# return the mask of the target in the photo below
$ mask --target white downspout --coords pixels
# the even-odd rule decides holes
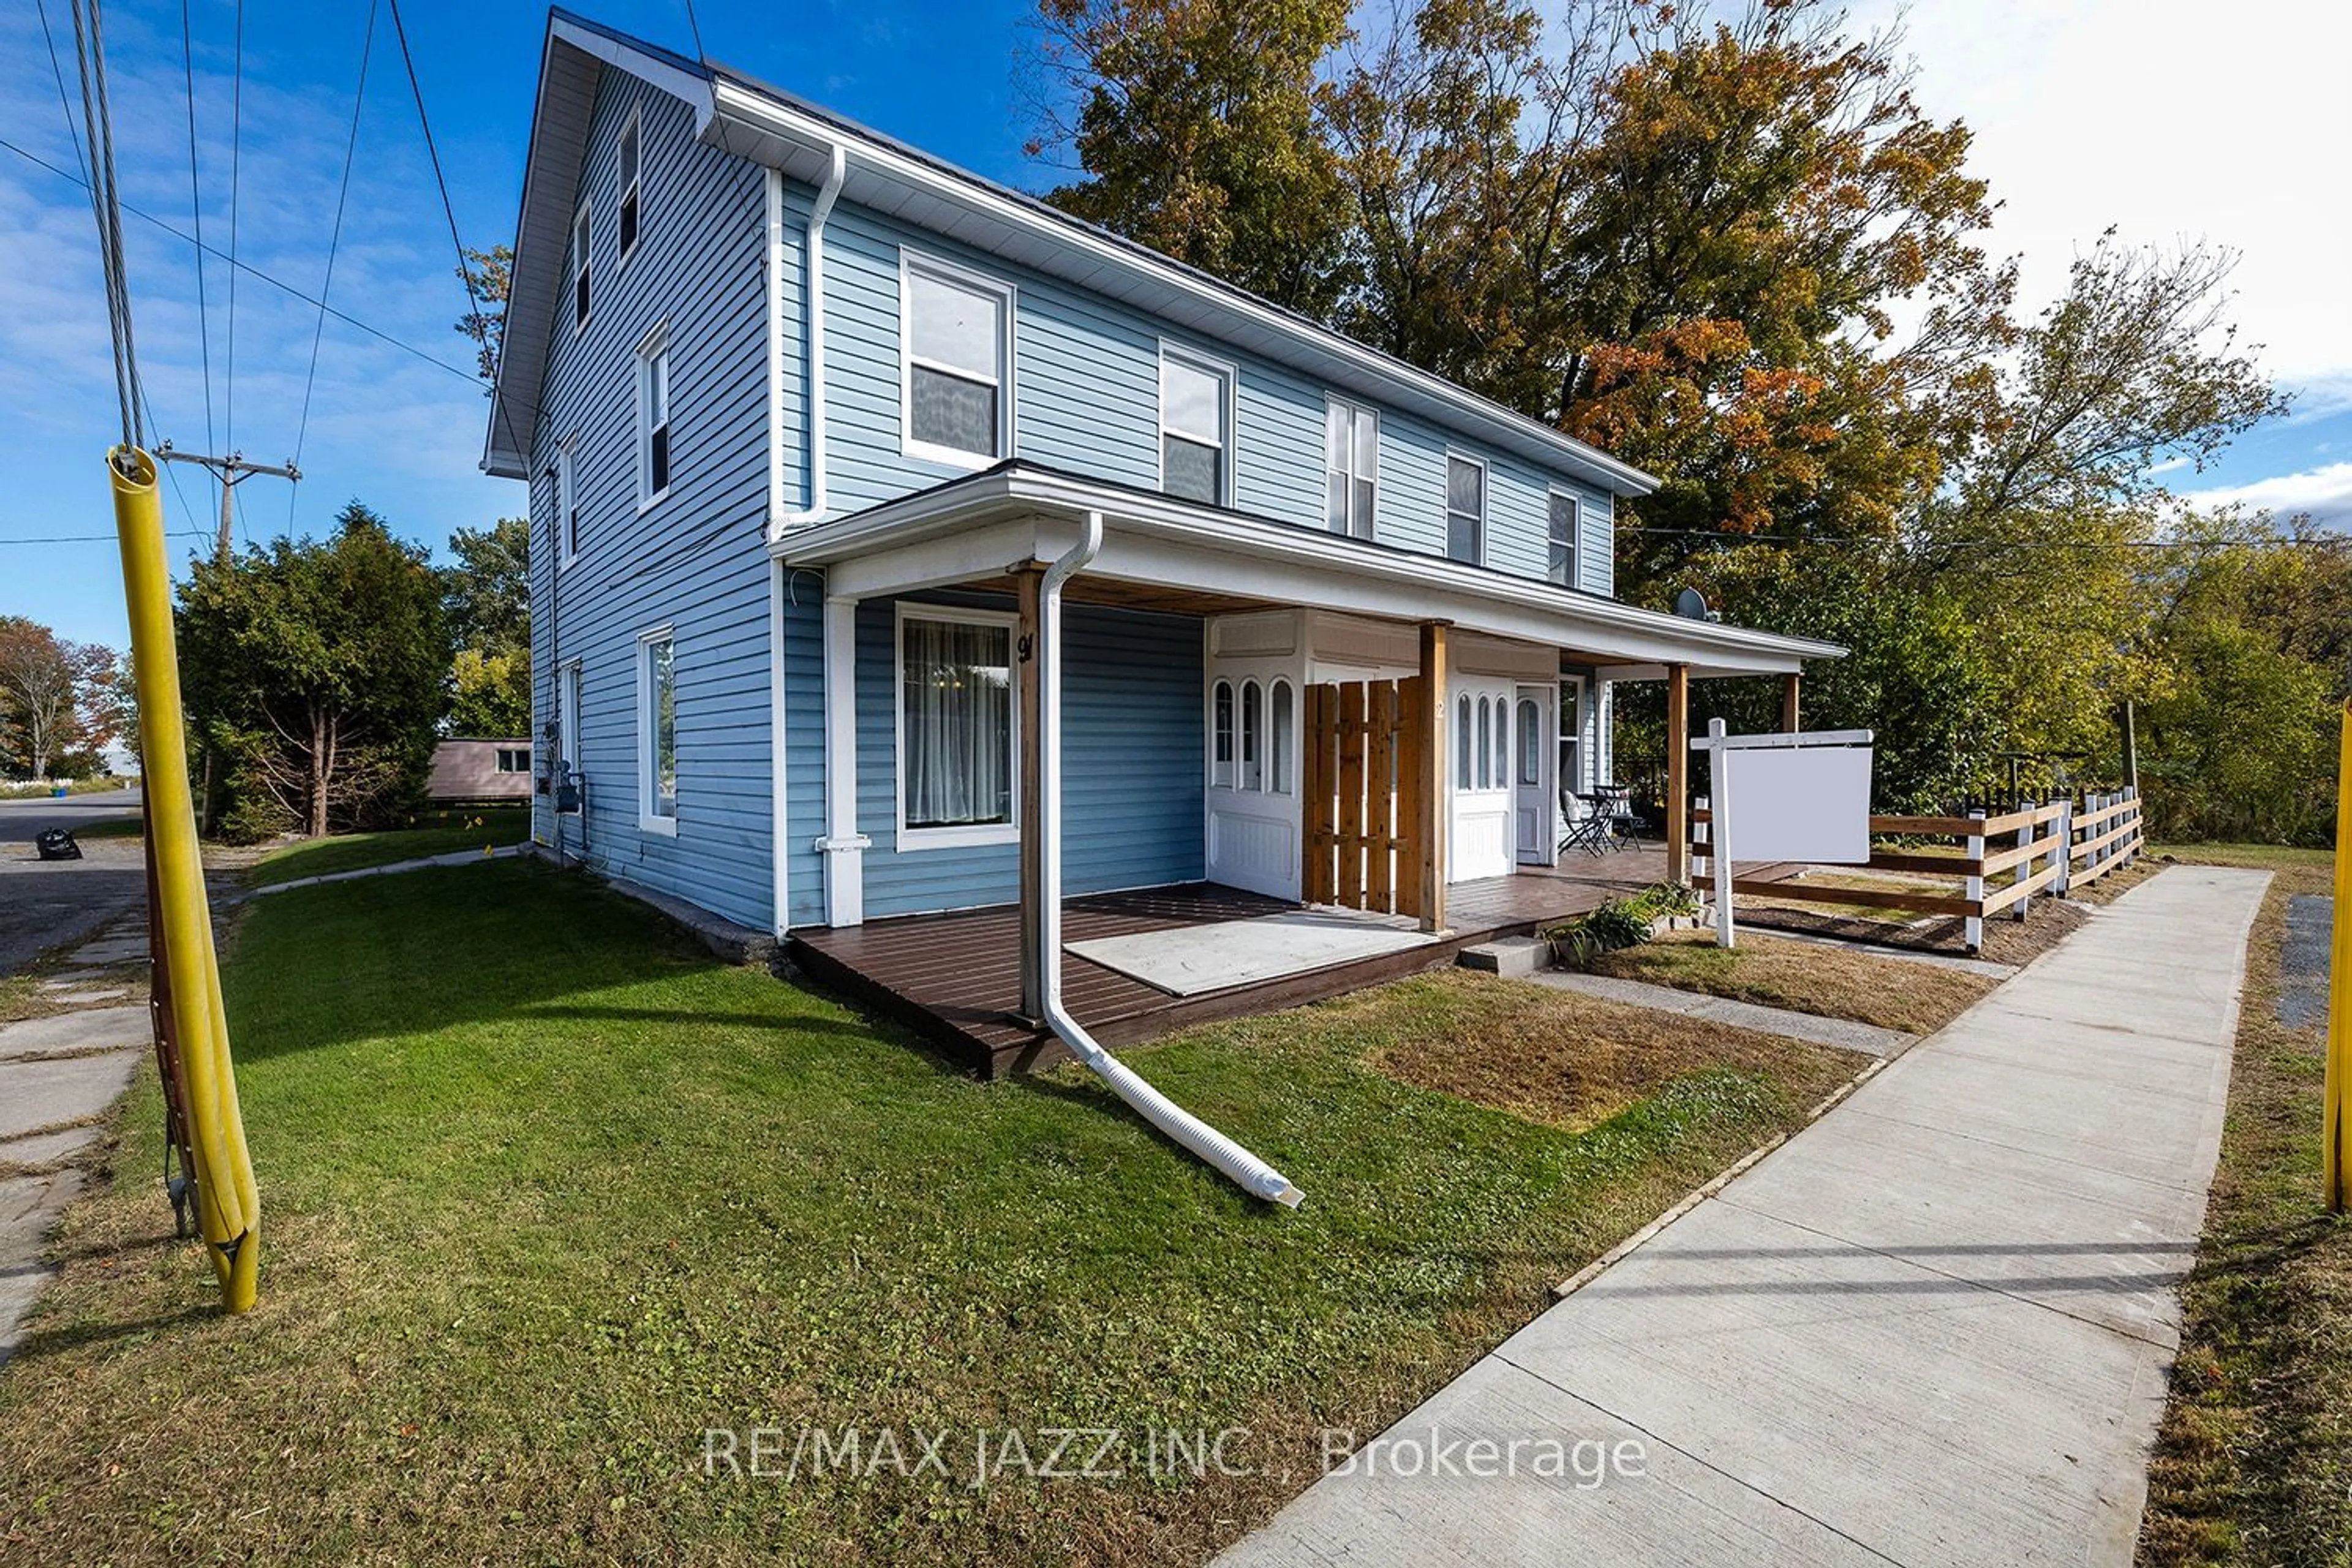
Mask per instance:
[[[765,170],[765,268],[767,318],[768,486],[766,540],[772,546],[787,529],[818,521],[827,510],[824,240],[826,223],[845,176],[845,152],[835,142],[827,175],[813,205],[804,239],[805,398],[809,413],[806,458],[809,474],[808,505],[788,513],[783,497],[783,260],[785,212],[783,175],[778,168]],[[772,893],[775,937],[784,936],[789,916],[786,722],[784,710],[784,567],[772,559],[769,565],[772,785]]]
[[[829,170],[816,195],[805,228],[803,310],[806,347],[804,395],[808,411],[808,503],[798,510],[785,511],[783,499],[782,259],[784,226],[783,175],[779,169],[767,170],[770,480],[768,538],[772,544],[789,529],[822,520],[827,510],[825,228],[845,176],[845,150],[839,142],[832,147]]]
[[[1050,565],[1039,591],[1040,823],[1040,941],[1044,1022],[1119,1098],[1155,1128],[1257,1197],[1296,1207],[1305,1195],[1283,1175],[1228,1137],[1176,1105],[1101,1047],[1064,1007],[1062,1000],[1062,862],[1061,600],[1063,585],[1093,561],[1103,542],[1102,513],[1088,511],[1080,542]]]

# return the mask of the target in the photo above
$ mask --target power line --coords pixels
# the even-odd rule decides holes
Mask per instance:
[[[478,374],[444,361],[408,342],[375,327],[288,283],[263,269],[239,259],[233,262],[236,269],[271,286],[303,304],[323,309],[334,319],[478,387]],[[121,204],[121,211],[135,216],[183,242],[200,246],[203,252],[219,260],[232,260],[221,248],[195,241],[188,231],[126,202]],[[79,186],[88,189],[90,182],[5,138],[0,138],[0,147]]]
[[[229,256],[231,266],[228,287],[223,443],[234,447],[235,365],[236,340],[236,259],[238,248],[241,166],[241,115],[244,0],[237,0],[236,10],[232,112],[232,162]]]
[[[456,257],[458,274],[466,290],[472,319],[478,320],[485,315],[457,225],[445,174],[432,131],[400,9],[399,0],[387,0],[407,78],[411,86],[428,156],[438,189]],[[513,427],[510,412],[500,398],[497,404],[501,422],[507,425],[507,435],[520,451],[524,448]]]
[[[699,62],[707,58],[693,0],[684,0],[684,6],[695,45],[697,58]]]
[[[201,225],[201,197],[198,167],[198,145],[194,89],[192,30],[188,0],[182,0],[184,68],[186,99],[192,219],[194,225],[202,367],[208,448],[214,445],[215,422],[209,358],[209,312]]]
[[[362,44],[346,154],[321,286],[320,309],[315,326],[293,457],[289,466],[299,470],[326,318],[326,300],[329,297],[355,159],[355,148],[364,99],[377,7],[374,0],[371,0]],[[289,488],[288,533],[292,533],[299,482],[298,478]]]
[[[72,0],[71,9],[83,102],[84,129],[89,151],[92,198],[110,313],[110,327],[122,427],[123,463],[130,463],[129,451],[144,447],[143,398],[137,372],[134,337],[121,232],[119,194],[105,68],[99,0]]]

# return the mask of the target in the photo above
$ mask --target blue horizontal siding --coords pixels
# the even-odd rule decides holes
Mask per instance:
[[[1196,618],[1071,605],[1065,611],[1066,676],[1064,716],[1065,889],[1073,894],[1196,880],[1203,876],[1202,628]],[[1013,844],[901,850],[897,843],[896,601],[867,601],[859,609],[857,629],[859,829],[873,841],[864,857],[864,906],[869,918],[1006,903],[1018,899],[1018,847]],[[925,596],[911,603],[958,603],[1009,611],[1009,598]]]

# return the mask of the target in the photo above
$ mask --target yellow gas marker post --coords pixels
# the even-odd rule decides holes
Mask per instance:
[[[116,447],[108,455],[131,629],[142,750],[148,833],[164,948],[154,959],[164,966],[186,1088],[185,1115],[194,1155],[195,1196],[200,1227],[228,1310],[241,1314],[256,1304],[259,1252],[259,1204],[242,1128],[185,759],[187,752],[155,462],[136,447]]]
[[[2352,1128],[2347,1125],[2345,1100],[2352,1089],[2352,700],[2347,700],[2339,750],[2338,804],[2334,865],[2334,890],[2327,1047],[2324,1088],[2323,1180],[2329,1212],[2343,1213],[2347,1205],[2347,1163],[2352,1163]]]

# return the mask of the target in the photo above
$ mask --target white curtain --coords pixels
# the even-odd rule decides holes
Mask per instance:
[[[1005,823],[1012,821],[1012,689],[1009,628],[1000,626],[911,619],[904,623],[902,713],[906,820],[908,827]]]

